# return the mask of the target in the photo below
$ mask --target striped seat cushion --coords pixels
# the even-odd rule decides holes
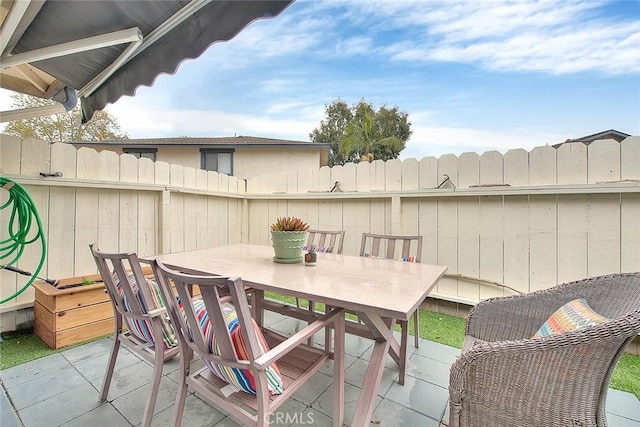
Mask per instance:
[[[402,257],[396,260],[403,262],[416,262],[416,257],[414,256],[410,256],[406,257]],[[374,259],[386,259],[385,257],[377,256],[372,255],[368,253],[365,253],[361,256]]]
[[[329,246],[323,247],[315,245],[304,245],[303,247],[303,251],[307,251],[311,249],[315,252],[328,253],[332,253],[334,248],[333,246]]]
[[[231,368],[221,364],[213,363],[206,359],[202,358],[205,365],[217,376],[227,383],[232,384],[239,389],[251,394],[256,394],[256,384],[254,374],[248,369]],[[223,306],[225,319],[238,359],[243,360],[248,360],[248,353],[247,346],[242,335],[236,311],[232,307]],[[193,301],[195,312],[205,339],[211,352],[217,355],[221,354],[215,332],[211,326],[206,308],[202,299],[197,297]],[[270,394],[283,394],[283,382],[278,366],[274,363],[265,370]],[[253,328],[258,339],[261,355],[270,350],[260,329],[252,318]],[[182,309],[182,303],[178,301],[180,309]]]
[[[147,342],[155,345],[156,341],[150,320],[141,320],[124,317],[125,324],[131,333],[138,338]],[[165,350],[166,349],[178,346],[178,341],[175,330],[170,322],[168,313],[164,313],[161,317],[161,322],[163,337],[162,337]],[[154,280],[146,279],[155,306],[160,307],[165,307],[166,305],[158,285]],[[132,289],[136,295],[144,311],[148,310],[147,305],[132,273],[128,273],[127,278]],[[131,307],[117,276],[114,271],[112,278],[123,299],[126,308],[130,311]]]
[[[593,311],[584,298],[581,298],[570,301],[561,307],[549,317],[533,336],[534,339],[591,327],[607,321],[608,319]]]

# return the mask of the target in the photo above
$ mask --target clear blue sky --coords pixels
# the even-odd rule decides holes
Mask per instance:
[[[363,98],[377,107],[384,103],[407,112],[414,132],[401,158],[430,156],[471,151],[505,150],[551,144],[613,128],[634,135],[640,135],[640,1],[488,1],[297,1],[276,18],[254,22],[230,42],[213,44],[200,58],[184,62],[175,75],[158,77],[153,87],[140,87],[135,97],[124,97],[106,109],[118,119],[124,131],[134,138],[192,136],[214,137],[240,135],[306,140],[323,118],[325,106],[339,98],[352,105]]]

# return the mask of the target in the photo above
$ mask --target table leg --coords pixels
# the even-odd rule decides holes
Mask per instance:
[[[398,343],[393,335],[392,326],[395,322],[393,319],[383,319],[379,316],[362,313],[357,313],[370,330],[373,336],[375,343],[358,402],[355,411],[352,422],[352,426],[356,426],[369,427],[372,415],[384,368],[385,359],[392,343],[395,343],[397,350],[396,356],[400,357],[400,351]]]

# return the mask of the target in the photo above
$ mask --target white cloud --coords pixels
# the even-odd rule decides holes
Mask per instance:
[[[460,154],[464,152],[476,152],[480,154],[486,151],[497,150],[503,153],[512,149],[523,149],[530,150],[536,147],[554,143],[566,139],[566,137],[554,134],[520,134],[507,131],[503,132],[457,127],[443,127],[418,124],[411,126],[414,132],[405,149],[401,154],[400,159],[413,158],[420,159],[427,156],[439,156],[445,154]]]
[[[362,36],[357,36],[344,39],[339,41],[336,46],[336,50],[339,55],[343,55],[345,56],[370,54],[372,50],[373,45],[373,41],[370,37]]]
[[[597,15],[602,2],[574,0],[561,2],[553,1],[485,1],[415,2],[401,1],[377,3],[357,2],[349,6],[353,10],[341,17],[351,19],[353,23],[374,22],[384,18],[387,30],[393,29],[414,34],[409,40],[389,41],[383,38],[378,39],[368,54],[379,50],[383,56],[389,55],[391,60],[417,62],[442,61],[472,64],[490,70],[513,71],[536,71],[554,74],[560,74],[596,71],[608,74],[620,74],[637,73],[640,68],[640,20],[605,18]]]

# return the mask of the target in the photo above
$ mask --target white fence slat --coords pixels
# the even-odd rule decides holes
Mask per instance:
[[[529,181],[530,185],[553,185],[557,183],[557,177],[556,172],[557,168],[556,149],[550,146],[535,147],[529,154]]]
[[[184,215],[184,204],[185,194],[175,192],[171,192],[170,219],[170,228],[171,232],[170,237],[170,246],[169,251],[173,252],[184,251],[184,230],[185,226]],[[172,172],[172,181],[175,175]]]
[[[371,191],[385,191],[386,176],[385,178],[386,166],[384,161],[380,160],[374,160],[370,165],[370,173]]]
[[[220,203],[219,198],[215,197],[207,197],[207,225],[206,230],[207,238],[205,242],[209,247],[216,247],[220,246],[219,226],[217,218],[219,214],[220,208]],[[209,183],[211,183],[211,176],[209,173],[208,179]],[[217,183],[217,180],[214,181]]]
[[[170,164],[170,186],[183,187],[184,185],[184,167],[180,165]]]
[[[637,221],[640,217],[640,194],[623,194],[621,197],[621,226],[620,230],[621,236],[621,272],[632,272],[640,270],[640,228]]]
[[[120,212],[119,208],[120,204],[120,192],[116,190],[100,190],[99,195],[99,211],[98,246],[102,251],[117,252],[119,249],[119,220]],[[100,157],[101,162],[108,159]]]
[[[545,195],[539,196],[530,196],[530,287],[529,291],[534,291],[549,288],[557,284],[557,202],[555,194],[550,196]]]
[[[627,138],[620,143],[621,157],[621,180],[640,180],[640,136],[632,136]]]
[[[419,163],[419,178],[418,189],[430,189],[435,188],[439,184],[438,179],[438,162],[437,158],[431,156],[422,158]]]
[[[397,159],[393,159],[385,162],[385,187],[386,191],[400,191],[402,188],[402,162]]]
[[[230,187],[229,192],[238,194],[245,193],[246,189],[244,180],[241,180],[234,176],[230,176],[229,179]]]
[[[464,275],[472,277],[479,277],[480,273],[480,225],[479,198],[458,198],[457,215],[458,228],[457,233],[457,272]],[[457,296],[473,300],[477,300],[479,296],[479,288],[478,284],[464,281],[458,281]],[[467,161],[462,161],[460,165],[461,169],[461,175],[464,176],[463,172],[466,164],[479,164],[463,154],[461,158],[465,157]]]
[[[264,225],[260,224],[261,212],[265,203],[264,201],[254,201],[248,204],[248,210],[249,223],[248,230],[248,243],[252,244],[261,245],[261,244],[266,245],[266,243],[261,243],[261,231]]]
[[[217,172],[212,171],[208,171],[207,176],[207,187],[209,191],[216,192],[220,191],[220,180]]]
[[[434,198],[430,198],[428,199],[419,199],[419,235],[423,235],[423,244],[422,263],[437,264],[438,260],[438,199]]]
[[[77,169],[77,149],[69,144],[58,143],[51,145],[51,169],[52,173],[61,172],[65,178],[72,178],[76,177]]]
[[[480,185],[500,185],[504,183],[504,164],[502,154],[497,151],[490,151],[482,154],[480,157]]]
[[[589,211],[588,195],[564,195],[558,198],[557,204],[558,222],[557,244],[558,246],[558,283],[564,283],[580,279],[588,276],[587,237],[587,227]]]
[[[438,238],[437,242],[438,252],[437,264],[447,266],[448,268],[447,273],[458,273],[458,203],[455,199],[445,198],[438,198],[438,215],[437,219],[438,227]],[[446,278],[439,281],[437,288],[438,294],[458,296],[457,287],[457,280],[447,279]]]
[[[557,150],[557,167],[558,171],[557,184],[582,184],[587,183],[587,146],[581,143],[567,143],[561,145]]]
[[[75,214],[69,212],[75,212],[75,200],[76,188],[52,187],[50,190],[49,207],[48,230],[47,242],[48,248],[48,273],[51,277],[58,278],[68,277],[74,272],[75,232]]]
[[[47,142],[31,139],[26,139],[21,142],[20,173],[21,175],[34,176],[39,176],[40,171],[41,172],[51,173],[51,147]]]
[[[393,227],[391,223],[393,214],[391,210],[391,205],[388,201],[376,199],[358,201],[358,211],[365,209],[369,209],[369,213],[362,213],[363,216],[358,220],[358,228],[356,228],[356,236],[361,237],[362,233],[367,232],[382,234],[394,234]],[[360,247],[358,245],[357,250],[359,251]]]
[[[170,185],[171,181],[171,169],[169,164],[165,162],[156,161],[154,164],[154,180],[156,184],[163,185]]]
[[[228,175],[219,173],[218,176],[218,191],[226,193],[230,192],[229,191],[229,177]]]
[[[353,192],[357,190],[357,181],[356,177],[357,171],[357,165],[354,163],[346,163],[342,168],[342,179],[340,182],[340,186],[343,191]]]
[[[621,243],[620,228],[620,194],[590,194],[590,207],[588,227],[588,272],[589,276],[596,276],[604,274],[614,273],[620,271],[620,247]]]
[[[188,251],[193,250],[198,248],[198,233],[201,231],[198,222],[198,196],[194,194],[189,194],[184,197],[184,242],[184,250]]]
[[[99,156],[97,151],[90,148],[83,147],[77,150],[77,168],[76,177],[82,179],[99,180]]]
[[[372,173],[373,164],[366,162],[361,162],[357,164],[356,178],[357,184],[356,191],[361,192],[370,192],[372,189],[371,177]]]
[[[137,233],[138,229],[138,200],[137,193],[132,191],[120,191],[120,199],[119,232],[119,252],[133,252],[137,251],[138,237]]]
[[[21,153],[22,147],[21,140],[17,137],[0,133],[0,174],[19,174],[21,165]]]
[[[438,160],[438,183],[436,186],[442,184],[441,189],[452,189],[451,182],[454,186],[459,186],[458,171],[458,157],[452,154],[442,155]],[[449,177],[451,183],[445,183],[444,182],[446,178],[445,175]]]
[[[223,225],[227,227],[228,233],[228,244],[237,244],[241,243],[242,237],[241,212],[240,200],[236,199],[229,199],[228,215],[227,223]]]
[[[530,278],[529,271],[529,250],[530,244],[529,239],[530,235],[529,230],[529,196],[512,196],[510,197],[505,197],[504,204],[504,278],[504,284],[525,293],[529,291],[529,282]]]
[[[95,190],[90,189],[76,188],[75,218],[75,241],[74,270],[80,274],[97,269],[89,248],[89,244],[98,242],[99,216],[99,195]]]
[[[345,191],[344,186],[344,166],[335,166],[330,169],[330,177],[327,181],[325,176],[322,176],[323,180],[319,180],[319,192],[328,192],[333,188],[336,183],[338,183],[339,187],[342,191]]]
[[[158,230],[158,209],[160,196],[159,193],[142,192],[138,194],[138,232],[137,253],[141,256],[157,254],[159,251],[157,238]]]
[[[138,162],[139,169],[138,174],[138,182],[145,184],[151,184],[155,183],[155,168],[154,163],[151,159],[145,158],[141,158]]]
[[[407,159],[402,162],[402,175],[401,182],[402,190],[417,190],[419,181],[419,162],[415,159]]]
[[[120,157],[114,152],[108,150],[104,150],[98,153],[99,161],[99,179],[102,181],[119,181],[120,171]]]
[[[480,183],[480,159],[477,153],[468,153],[468,152],[460,155],[458,159],[458,179],[456,183],[458,188],[466,188]]]
[[[334,183],[332,180],[334,171],[337,173],[338,167],[331,168],[324,166],[318,170],[317,175],[317,179],[315,176],[312,185],[312,191],[327,192],[333,187]]]
[[[354,255],[359,255],[360,243],[359,238],[364,230],[363,226],[369,227],[369,220],[365,225],[358,221],[358,204],[362,201],[350,200],[345,200],[342,205],[343,211],[343,219],[344,229],[349,231],[345,232],[351,236],[345,236],[345,241],[343,249],[343,254]],[[370,215],[374,215],[373,211]]]
[[[589,164],[588,171],[588,182],[591,183],[614,181],[620,180],[620,144],[614,140],[597,140],[588,145],[588,160]]]
[[[480,257],[480,277],[487,280],[499,283],[504,283],[504,222],[503,197],[497,196],[482,196],[480,199],[479,211]],[[503,290],[489,286],[484,286],[480,288],[480,298],[485,299],[491,297],[503,295]]]
[[[523,149],[514,149],[506,152],[503,159],[504,169],[504,183],[513,186],[525,186],[529,185],[529,153]]]
[[[417,199],[405,199],[401,201],[400,209],[401,207],[401,221],[399,225],[401,235],[419,235],[419,204]]]
[[[184,167],[183,174],[184,172],[184,187],[189,188],[196,188],[196,169],[192,167]]]
[[[130,154],[123,154],[120,158],[120,181],[133,183],[138,182],[139,167],[139,163],[138,159],[134,156]]]

